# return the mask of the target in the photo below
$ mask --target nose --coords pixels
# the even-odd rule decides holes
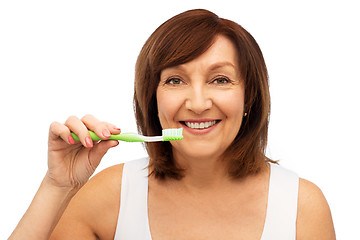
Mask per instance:
[[[200,114],[207,110],[209,110],[212,106],[213,102],[211,98],[208,90],[203,86],[193,86],[191,89],[185,102],[185,108],[199,115]]]

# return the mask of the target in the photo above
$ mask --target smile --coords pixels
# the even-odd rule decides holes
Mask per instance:
[[[182,122],[188,127],[194,129],[204,129],[209,128],[213,126],[220,121],[214,120],[212,121],[196,122],[192,122],[188,121]]]

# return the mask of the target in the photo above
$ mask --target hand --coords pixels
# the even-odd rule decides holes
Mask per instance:
[[[109,148],[114,147],[118,145],[118,141],[111,140],[105,141],[93,142],[90,137],[88,130],[94,131],[101,139],[105,140],[109,138],[111,134],[120,134],[120,129],[111,124],[105,122],[101,122],[91,115],[87,115],[80,119],[73,116],[68,118],[64,125],[55,121],[51,124],[49,132],[48,149],[48,171],[46,177],[52,185],[60,188],[71,189],[78,189],[85,184],[94,172],[103,157]],[[70,133],[73,132],[78,136],[80,140],[79,142],[75,142]]]

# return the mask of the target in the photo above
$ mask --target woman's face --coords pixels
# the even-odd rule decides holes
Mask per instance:
[[[157,92],[158,115],[163,129],[172,128],[183,128],[183,140],[171,142],[173,149],[173,153],[178,156],[202,158],[215,157],[220,157],[236,136],[241,126],[244,110],[244,85],[240,75],[235,47],[229,39],[221,35],[216,37],[214,44],[204,53],[197,58],[187,63],[165,69],[161,72],[160,81]]]

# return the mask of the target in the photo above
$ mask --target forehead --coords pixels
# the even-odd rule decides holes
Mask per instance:
[[[222,35],[219,35],[215,37],[214,42],[208,50],[201,55],[200,54],[199,59],[204,58],[212,60],[221,62],[223,61],[227,61],[232,63],[234,64],[234,66],[237,61],[237,54],[236,49],[232,41],[226,37]]]
[[[234,46],[233,42],[226,37],[221,35],[215,37],[214,41],[210,48],[201,55],[193,60],[189,62],[169,68],[167,70],[174,69],[185,70],[189,68],[198,67],[205,68],[208,70],[215,70],[221,68],[226,68],[231,69],[238,70],[238,58],[235,46]]]

